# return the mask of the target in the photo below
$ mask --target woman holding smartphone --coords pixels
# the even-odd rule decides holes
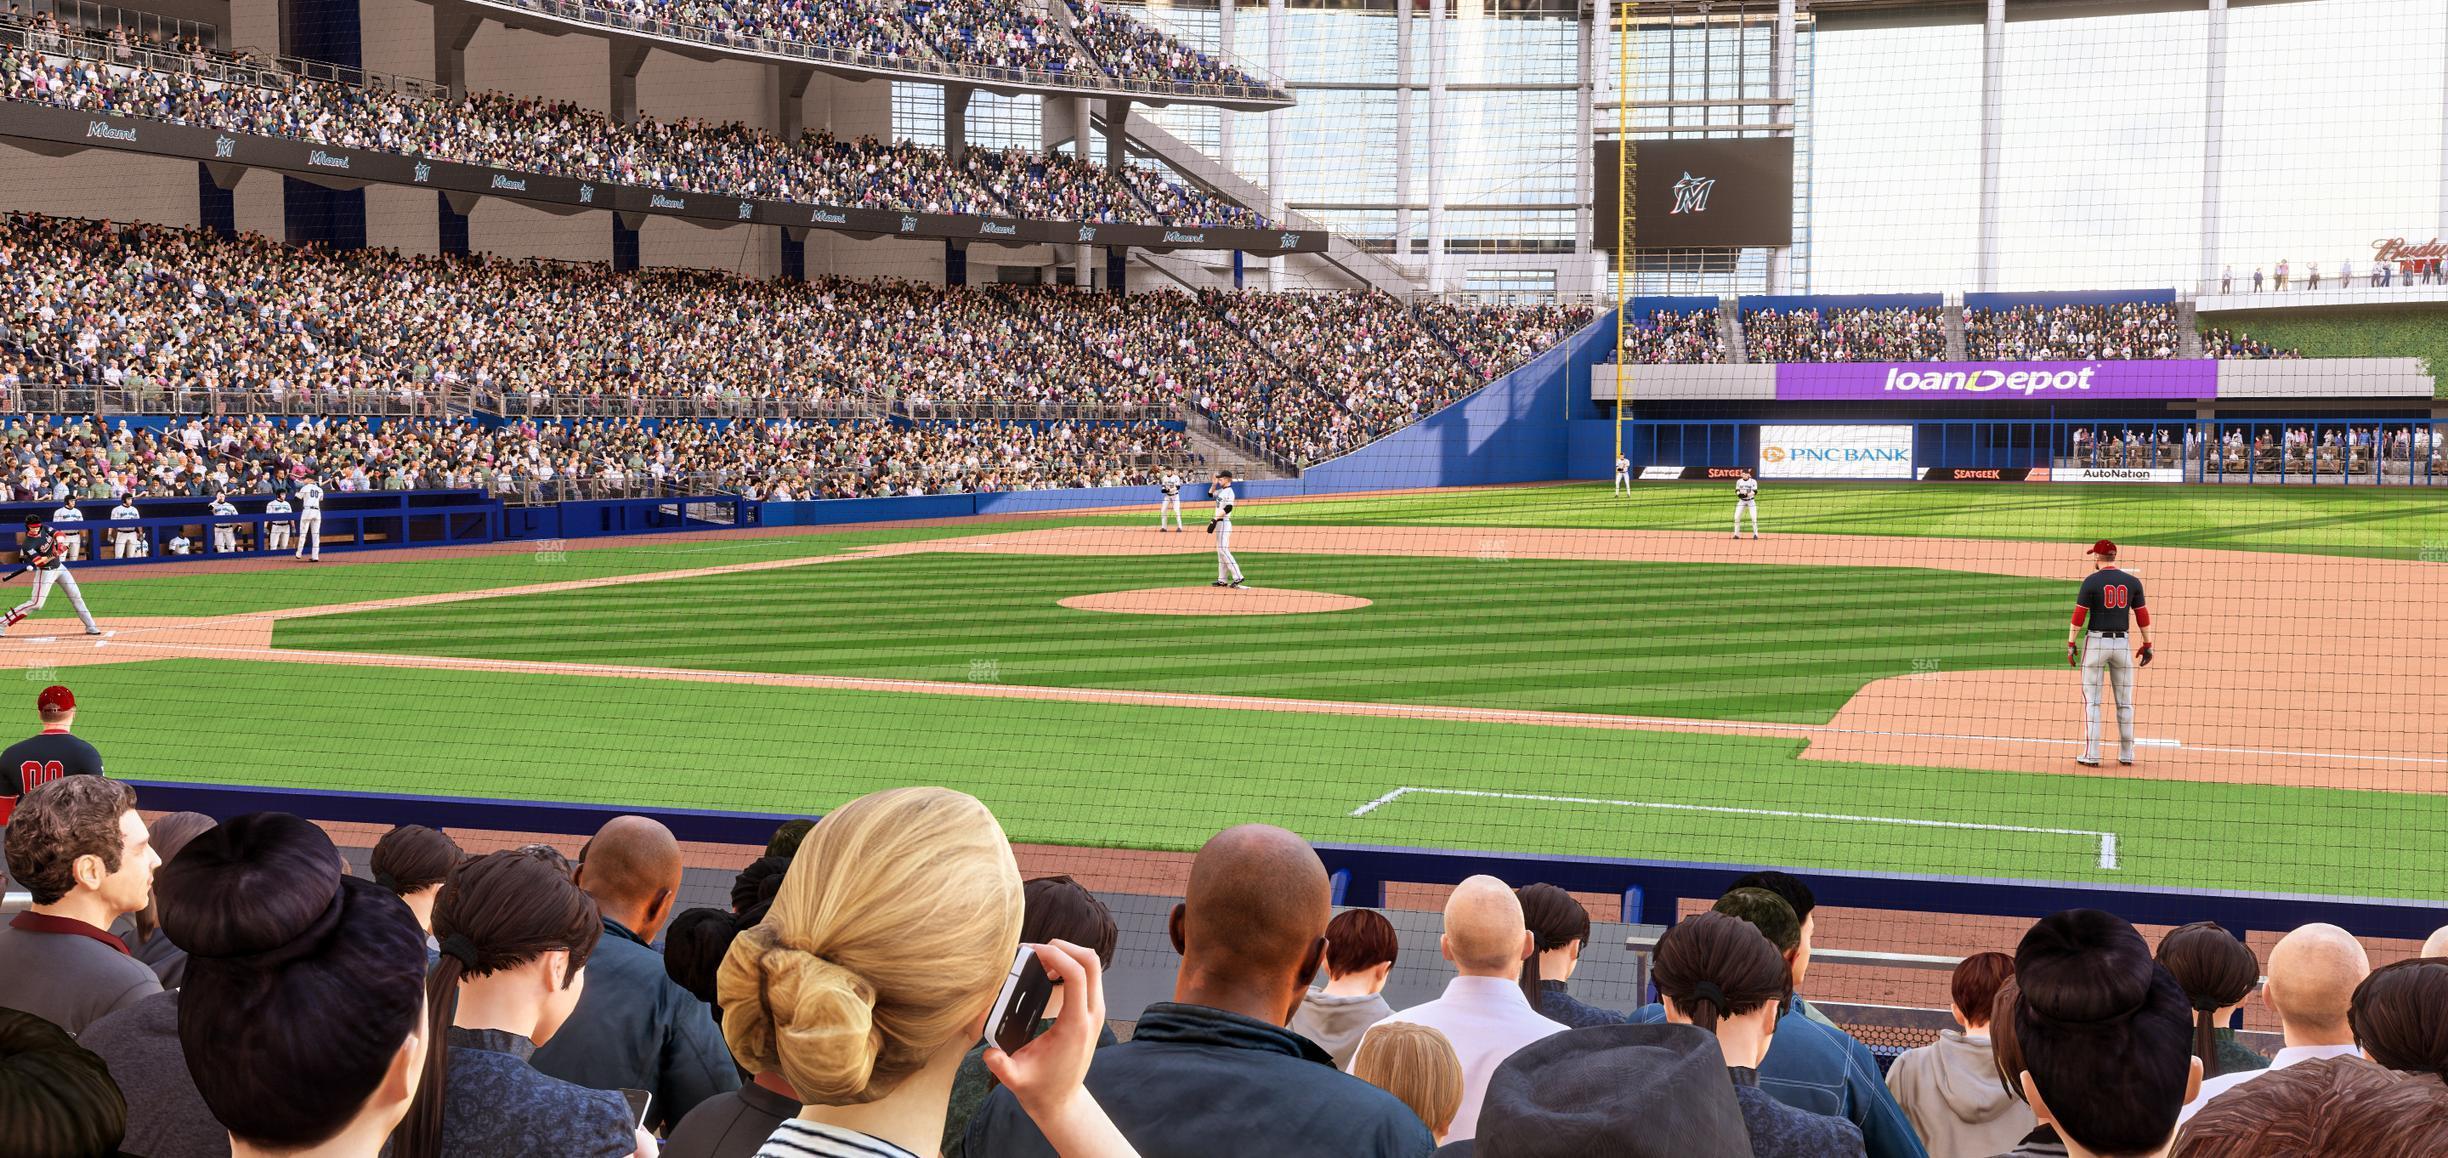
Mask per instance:
[[[1022,886],[1006,837],[986,807],[968,795],[939,788],[904,788],[864,796],[831,812],[807,836],[765,921],[738,936],[717,979],[726,1037],[739,1064],[753,1072],[778,1069],[806,1105],[797,1119],[784,1122],[760,1154],[783,1158],[927,1158],[938,1153],[954,1078],[965,1051],[982,1036],[1014,965],[1022,918]],[[1106,1015],[1097,956],[1089,949],[1058,942],[1033,948],[1037,963],[1060,984],[1067,997],[1054,1027],[1015,1053],[989,1047],[986,1063],[1066,1158],[1136,1158],[1136,1153],[1081,1085]]]

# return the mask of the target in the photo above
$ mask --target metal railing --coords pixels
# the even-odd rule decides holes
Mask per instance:
[[[37,17],[49,15],[62,25],[105,36],[113,29],[123,29],[136,36],[150,39],[166,35],[174,40],[194,38],[209,50],[220,46],[220,27],[214,24],[165,17],[158,14],[75,0],[30,0],[26,7],[27,15]]]
[[[478,411],[506,418],[569,419],[627,418],[774,420],[848,420],[880,418],[886,411],[880,400],[865,398],[800,399],[727,395],[635,398],[620,395],[542,394],[477,388],[468,392],[469,405]]]
[[[1259,85],[1116,77],[1101,71],[1093,75],[955,62],[934,54],[929,46],[904,54],[886,55],[807,42],[731,32],[656,17],[636,16],[590,0],[474,0],[482,7],[520,10],[634,35],[690,42],[726,52],[835,65],[939,79],[964,80],[990,85],[1177,97],[1198,100],[1289,101],[1289,95],[1280,85],[1261,75]],[[911,40],[923,44],[923,33],[912,27]]]
[[[956,421],[1036,422],[1051,421],[1097,422],[1101,423],[1179,421],[1182,415],[1171,405],[1160,403],[1074,403],[1042,401],[965,400],[961,401],[913,400],[903,397],[893,400],[891,413],[915,422]]]
[[[138,416],[336,416],[441,417],[453,413],[451,392],[432,386],[405,393],[395,389],[362,389],[332,392],[217,389],[182,387],[36,383],[0,389],[0,412],[45,415]]]

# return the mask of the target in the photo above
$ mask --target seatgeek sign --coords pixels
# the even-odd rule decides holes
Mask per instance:
[[[1780,401],[1847,401],[1908,400],[1938,402],[2003,400],[2146,399],[2216,399],[2218,376],[2216,361],[2201,359],[2148,361],[1784,364],[1776,366],[1776,398]]]
[[[1760,427],[1759,476],[1764,479],[1875,479],[1909,481],[1915,477],[1912,461],[1913,433],[1911,425],[1764,425]]]

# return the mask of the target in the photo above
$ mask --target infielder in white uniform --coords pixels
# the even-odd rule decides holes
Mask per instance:
[[[150,552],[143,531],[136,528],[119,528],[112,531],[115,558],[143,557]],[[112,520],[131,520],[141,518],[141,513],[133,502],[132,495],[122,497],[121,501],[112,510],[110,516]]]
[[[212,550],[217,553],[234,553],[237,549],[237,525],[233,523],[217,523],[211,529]],[[239,510],[227,500],[226,494],[217,494],[209,509],[213,516],[236,516]]]
[[[1614,485],[1613,494],[1618,495],[1629,495],[1631,491],[1630,461],[1619,453],[1614,462]]]
[[[31,597],[0,618],[0,632],[18,623],[43,606],[52,587],[57,584],[63,587],[88,635],[103,634],[88,610],[77,584],[59,558],[55,533],[45,526],[41,514],[28,514],[25,518],[25,532],[20,541],[20,559],[24,569],[33,573]]]
[[[265,548],[274,551],[288,549],[294,524],[285,521],[265,523]],[[277,495],[264,507],[267,515],[290,515],[293,509],[286,498]]]
[[[1735,486],[1737,499],[1734,517],[1733,538],[1740,540],[1743,517],[1746,511],[1750,517],[1753,540],[1757,540],[1759,536],[1756,496],[1758,492],[1758,483],[1755,478],[1746,475],[1736,480]]]
[[[85,536],[82,532],[66,531],[54,531],[61,559],[68,562],[82,561],[85,551]],[[81,511],[71,502],[64,502],[51,514],[51,521],[54,525],[80,523],[84,520]]]
[[[1172,524],[1170,530],[1187,533],[1183,521],[1180,493],[1184,480],[1174,471],[1168,469],[1160,479],[1163,497],[1160,508],[1159,523],[1160,532],[1167,530],[1166,517],[1170,513]]]
[[[1237,588],[1245,586],[1242,573],[1230,550],[1231,515],[1237,499],[1232,488],[1233,476],[1227,471],[1218,471],[1210,491],[1216,507],[1207,528],[1215,537],[1219,578],[1211,586]]]
[[[323,489],[311,476],[300,482],[295,489],[298,511],[298,534],[295,558],[319,561],[320,557]]]

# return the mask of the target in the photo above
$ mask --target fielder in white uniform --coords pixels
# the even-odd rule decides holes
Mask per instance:
[[[45,526],[41,514],[30,514],[25,517],[25,532],[20,541],[20,559],[24,569],[33,572],[31,597],[0,618],[0,632],[18,623],[43,606],[52,587],[56,584],[63,587],[88,635],[103,634],[88,610],[77,584],[59,557],[55,533]]]
[[[1756,479],[1747,475],[1736,480],[1737,503],[1734,516],[1733,537],[1740,540],[1743,517],[1746,511],[1750,517],[1753,540],[1759,539],[1759,529],[1756,499],[1758,484]]]
[[[1614,470],[1614,495],[1627,495],[1631,493],[1630,461],[1620,453],[1615,457]]]
[[[274,551],[288,549],[294,524],[284,521],[265,524],[266,549]],[[265,507],[265,513],[272,515],[287,515],[292,513],[293,508],[285,497],[276,495]]]
[[[1233,478],[1230,472],[1220,471],[1214,476],[1211,495],[1216,505],[1207,530],[1215,536],[1219,577],[1211,586],[1237,588],[1245,586],[1242,573],[1230,550],[1231,515],[1237,499],[1232,488]]]
[[[1174,471],[1169,470],[1161,477],[1160,484],[1163,495],[1159,518],[1159,532],[1167,531],[1166,516],[1170,515],[1172,523],[1171,530],[1178,532],[1186,532],[1183,520],[1180,493],[1184,480]]]
[[[295,558],[316,561],[320,558],[323,488],[310,477],[301,481],[295,489],[298,511],[298,534]]]
[[[211,530],[212,550],[217,553],[234,553],[237,549],[237,525],[233,523],[220,523],[213,526]],[[217,494],[209,509],[213,516],[235,516],[239,513],[234,504],[230,503],[225,495]]]
[[[82,561],[85,551],[85,537],[83,533],[71,531],[56,531],[55,535],[62,560],[67,562]],[[65,502],[51,514],[51,521],[55,526],[59,524],[80,523],[84,520],[81,511],[72,503]]]
[[[149,553],[149,547],[141,530],[134,528],[119,528],[112,531],[115,558],[143,557]],[[131,520],[141,518],[141,512],[134,504],[131,496],[123,496],[119,504],[112,509],[110,516],[112,520]]]

